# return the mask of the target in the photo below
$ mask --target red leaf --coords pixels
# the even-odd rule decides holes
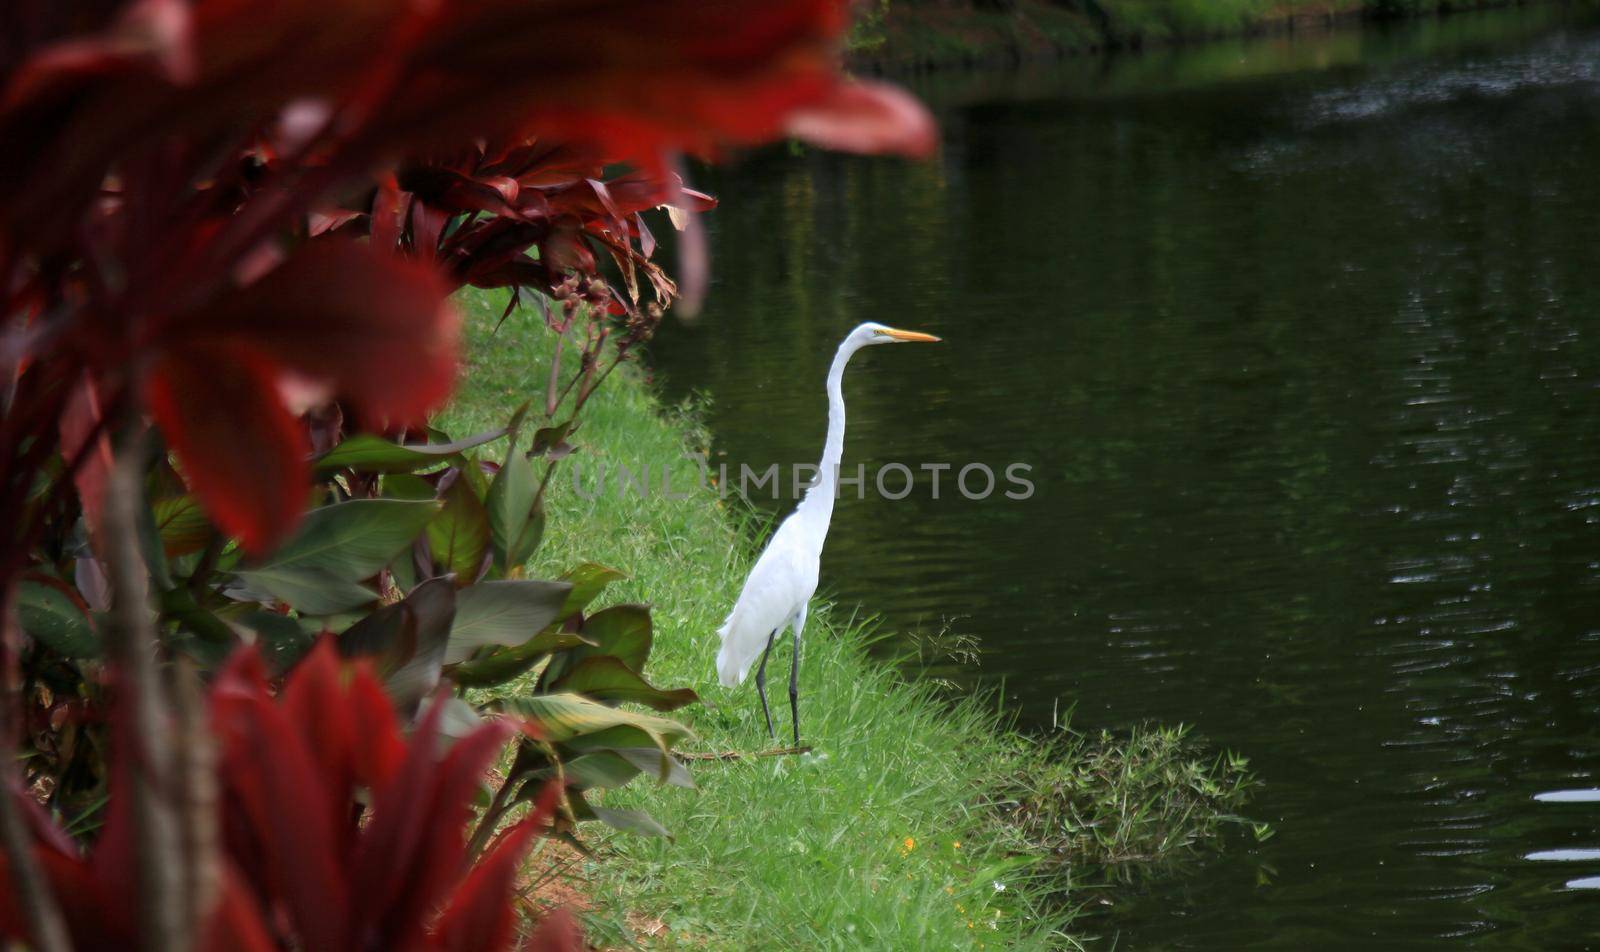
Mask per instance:
[[[930,153],[937,147],[937,128],[930,114],[915,98],[897,87],[877,82],[847,82],[836,86],[826,100],[793,112],[788,118],[787,129],[790,134],[824,148],[864,153],[895,153],[921,157]]]
[[[440,858],[419,858],[428,823],[444,821],[432,816],[438,781],[438,764],[434,749],[438,736],[438,721],[446,707],[439,700],[430,705],[411,735],[411,746],[401,767],[387,783],[373,791],[373,812],[352,860],[352,882],[362,883],[362,889],[352,897],[356,941],[373,946],[384,946],[383,939],[406,935],[417,923],[396,921],[392,911],[399,909],[410,910],[410,917],[418,917],[430,904],[411,901],[417,892],[412,880],[429,861],[440,865]],[[444,863],[454,867],[450,857]]]
[[[407,750],[390,698],[367,664],[358,662],[351,677],[347,703],[357,727],[358,742],[355,751],[355,780],[362,786],[374,791],[388,781],[404,762]]]
[[[351,879],[364,887],[353,896],[352,917],[358,941],[379,947],[416,929],[427,911],[434,908],[459,872],[464,845],[461,831],[470,814],[470,798],[489,762],[504,743],[511,728],[502,722],[489,723],[457,741],[441,763],[436,756],[436,741],[445,698],[442,694],[427,710],[412,736],[406,762],[373,796],[372,820],[365,826],[353,863]]]
[[[258,352],[239,345],[217,342],[188,344],[168,351],[154,363],[146,383],[145,398],[158,425],[181,462],[186,480],[219,528],[237,537],[248,554],[264,554],[288,536],[299,522],[309,479],[306,438],[278,396],[279,369]]]
[[[458,372],[459,315],[446,299],[447,286],[432,267],[335,236],[313,241],[259,281],[222,297],[201,312],[164,329],[164,338],[224,342],[268,355],[282,367],[331,386],[355,407],[367,425],[374,428],[420,424],[450,396]]]
[[[330,815],[337,817],[348,808],[351,792],[356,783],[356,761],[362,741],[356,735],[359,730],[340,685],[340,663],[331,637],[322,639],[292,671],[280,695],[280,705],[291,723],[297,730],[321,771],[324,791],[329,797]],[[340,839],[341,850],[349,846],[348,839]]]
[[[112,450],[109,437],[102,424],[103,409],[97,388],[92,377],[85,373],[74,387],[66,409],[60,422],[61,447],[64,458],[72,462],[82,454],[83,458],[74,474],[74,481],[91,535],[98,529],[104,501],[104,493],[112,462]]]
[[[241,815],[232,831],[252,837],[251,844],[230,843],[231,854],[260,856],[264,868],[256,871],[256,879],[272,899],[283,902],[306,949],[339,948],[348,935],[349,890],[339,850],[339,828],[347,818],[329,806],[335,801],[318,771],[316,759],[284,710],[272,702],[259,681],[259,665],[247,662],[231,663],[219,678],[212,694],[213,722],[220,746],[220,773],[226,794]]]
[[[516,919],[515,908],[510,900],[519,868],[528,848],[540,828],[529,818],[505,833],[491,853],[479,862],[453,896],[434,929],[438,948],[452,952],[497,952],[508,948],[515,932]]]
[[[396,248],[410,204],[410,194],[400,189],[394,175],[390,173],[381,177],[373,202],[371,213],[370,240],[372,247],[384,251],[392,251]]]
[[[221,892],[200,945],[202,952],[278,952],[279,946],[272,940],[262,912],[247,886],[230,864],[225,863],[222,872]]]

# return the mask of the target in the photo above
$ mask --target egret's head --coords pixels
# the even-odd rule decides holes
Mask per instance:
[[[898,329],[872,322],[867,322],[857,327],[850,335],[850,340],[858,346],[880,344],[914,342],[939,342],[941,338],[925,333]]]

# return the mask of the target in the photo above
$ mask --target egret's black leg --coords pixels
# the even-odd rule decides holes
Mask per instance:
[[[799,748],[798,711],[797,703],[798,693],[798,671],[800,656],[800,632],[796,628],[793,639],[793,651],[791,665],[791,675],[789,683],[789,697],[791,704],[794,746]]]
[[[776,739],[765,690],[765,667],[777,632],[776,628],[770,635],[759,665],[756,680],[756,685],[766,722],[769,738]]]

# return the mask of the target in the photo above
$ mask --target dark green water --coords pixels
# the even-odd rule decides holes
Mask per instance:
[[[1600,786],[1600,31],[1556,7],[1407,26],[1065,66],[1037,73],[944,78],[924,91],[942,115],[944,154],[925,166],[778,151],[699,177],[731,210],[711,218],[714,282],[707,312],[693,325],[666,328],[653,355],[671,394],[688,381],[709,393],[716,448],[732,463],[812,462],[824,429],[823,379],[836,340],[862,319],[933,331],[946,345],[869,349],[849,369],[847,463],[1031,464],[1032,499],[967,501],[946,484],[934,501],[927,471],[907,500],[842,500],[823,564],[823,589],[880,614],[897,630],[955,629],[982,642],[982,665],[940,673],[1005,685],[1029,721],[1071,706],[1081,728],[1179,721],[1251,759],[1266,784],[1251,810],[1278,832],[1118,897],[1091,925],[1118,949],[1585,948],[1600,931],[1600,858],[1541,858],[1544,851],[1600,847],[1600,803],[1542,803],[1538,794]]]

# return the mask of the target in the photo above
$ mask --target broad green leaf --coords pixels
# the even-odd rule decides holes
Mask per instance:
[[[595,599],[610,583],[627,577],[623,572],[597,563],[587,562],[579,565],[561,576],[559,580],[571,583],[573,588],[562,610],[561,617],[566,618],[583,609]]]
[[[369,472],[409,472],[445,461],[468,449],[488,443],[505,435],[507,431],[503,428],[452,442],[415,444],[397,444],[372,434],[358,434],[349,438],[315,461],[315,468],[320,471],[348,468]]]
[[[613,708],[575,694],[556,693],[494,699],[489,705],[495,709],[527,719],[548,741],[589,749],[652,746],[665,754],[675,742],[695,736],[686,726],[666,718]]]
[[[533,557],[542,541],[546,525],[546,517],[541,497],[536,496],[533,507],[523,528],[507,558],[508,565],[513,567],[524,565]]]
[[[562,765],[568,783],[582,789],[597,787],[612,789],[623,787],[642,772],[639,768],[621,756],[611,751],[598,751],[574,758]],[[553,775],[555,769],[551,768],[547,772]],[[539,774],[535,774],[536,779],[544,779]]]
[[[670,832],[649,814],[639,810],[607,808],[591,805],[590,809],[595,819],[615,829],[643,835],[656,836],[672,839]]]
[[[433,484],[428,480],[413,474],[390,474],[381,478],[381,490],[384,497],[406,500],[433,500],[438,496]]]
[[[642,672],[651,652],[653,632],[649,607],[641,604],[621,604],[604,609],[584,619],[581,630],[585,637],[594,643],[595,647],[577,650],[574,654],[574,660],[595,656],[609,655],[617,658],[628,668],[636,672]]]
[[[521,645],[508,648],[500,648],[484,655],[455,665],[451,670],[451,678],[458,686],[480,688],[496,686],[522,675],[549,653],[588,643],[579,635],[550,628]]]
[[[369,656],[374,658],[375,667],[385,678],[385,686],[398,709],[407,712],[432,691],[439,681],[446,643],[455,609],[455,590],[451,579],[444,577],[429,580],[416,587],[403,601],[382,608],[348,628],[339,637],[339,651],[347,657]]]
[[[179,585],[161,592],[158,597],[162,614],[167,618],[177,622],[180,629],[213,646],[219,647],[224,655],[239,643],[237,633],[215,614],[199,604],[188,586]]]
[[[527,580],[498,580],[481,582],[464,589],[457,594],[455,617],[445,663],[463,662],[479,648],[489,645],[516,646],[524,644],[560,618],[559,612],[571,588],[567,583]],[[567,645],[584,644],[584,639],[568,636]],[[552,643],[551,651],[563,645]]]
[[[616,657],[610,655],[584,658],[552,685],[552,690],[575,692],[603,702],[628,702],[639,703],[661,712],[670,711],[700,700],[694,691],[686,688],[667,690],[656,688]]]
[[[574,420],[569,420],[564,423],[536,430],[529,452],[533,456],[542,455],[561,445],[574,427]]]
[[[416,586],[422,576],[417,567],[414,549],[404,551],[389,563],[390,582],[398,591],[408,591]]]
[[[311,510],[295,537],[260,564],[248,567],[251,574],[285,570],[320,570],[347,581],[357,581],[375,574],[416,538],[440,506],[437,502],[388,499],[359,499]]]
[[[671,838],[671,834],[661,824],[644,811],[605,808],[592,805],[581,790],[569,791],[568,802],[576,819],[583,820],[597,820],[620,831]]]
[[[677,758],[649,747],[615,748],[610,751],[624,758],[642,771],[672,786],[694,789],[695,785],[689,772]]]
[[[174,587],[171,567],[167,558],[154,513],[147,497],[141,496],[136,518],[136,528],[140,552],[154,588],[160,592]]]
[[[489,477],[475,455],[467,455],[455,470],[459,478],[466,480],[471,489],[480,501],[487,499],[489,487]]]
[[[452,696],[441,702],[445,705],[440,722],[440,735],[453,741],[466,736],[482,726],[484,722],[474,706],[459,697]]]
[[[306,631],[298,620],[287,615],[269,611],[253,611],[238,618],[237,623],[255,633],[255,643],[274,672],[285,672],[315,645],[315,633]]]
[[[443,507],[427,524],[426,531],[435,565],[445,572],[454,573],[458,585],[470,585],[477,576],[490,542],[490,535],[487,512],[465,478],[457,478],[450,482],[443,496]]]
[[[377,594],[361,585],[320,569],[284,567],[237,572],[238,577],[253,591],[265,594],[306,614],[327,615],[354,609],[377,600]]]
[[[211,524],[197,501],[191,494],[157,500],[151,506],[156,528],[167,558],[175,558],[202,549],[211,538],[212,530]]]
[[[23,580],[17,588],[18,621],[24,633],[66,658],[91,658],[100,652],[100,641],[93,622],[85,610],[64,589],[32,580]]]
[[[513,444],[491,483],[485,501],[488,515],[496,569],[502,574],[523,563],[513,560],[533,509],[537,487],[532,464]]]

